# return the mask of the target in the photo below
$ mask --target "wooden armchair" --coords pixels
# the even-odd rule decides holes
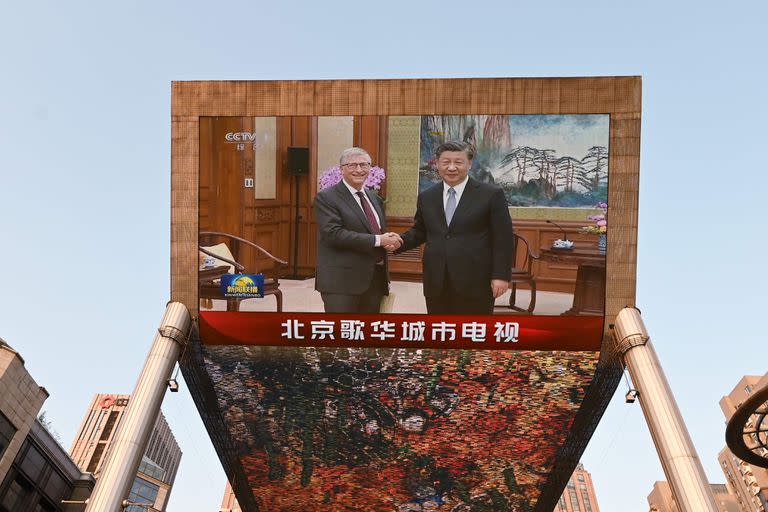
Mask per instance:
[[[264,274],[264,296],[275,295],[278,313],[282,311],[282,293],[279,287],[279,277],[283,268],[289,263],[276,257],[258,245],[250,241],[228,233],[208,231],[200,231],[199,236],[200,243],[199,248],[201,253],[226,263],[226,265],[219,265],[213,268],[199,271],[199,298],[204,299],[218,299],[227,301],[227,311],[238,311],[240,302],[243,298],[226,297],[221,293],[220,283],[214,281],[224,274],[233,272],[254,274],[260,272]],[[218,239],[224,239],[226,244],[239,244],[256,250],[262,256],[274,261],[274,267],[263,272],[255,268],[248,269],[233,258],[229,258],[216,253],[203,246],[203,242],[207,243]]]
[[[511,272],[509,308],[514,311],[532,314],[536,304],[536,282],[532,267],[535,260],[539,259],[539,255],[533,252],[532,248],[528,240],[521,235],[514,233],[514,260]],[[528,307],[525,309],[515,305],[517,288],[518,284],[527,284],[530,288],[531,297]]]

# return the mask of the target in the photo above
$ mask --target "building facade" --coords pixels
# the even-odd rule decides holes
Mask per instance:
[[[41,408],[48,395],[47,391],[36,383],[26,370],[21,356],[0,338],[0,512],[77,512],[84,509],[84,505],[66,505],[61,501],[83,501],[89,496],[95,482],[92,476],[81,472],[61,446],[37,419]]]
[[[725,475],[728,484],[739,503],[741,512],[765,512],[768,508],[768,469],[752,466],[734,456],[726,446],[718,455],[718,460]],[[720,406],[725,416],[727,422],[740,405],[756,390],[768,385],[768,375],[764,376],[744,376],[737,384],[730,393],[720,400]]]
[[[680,512],[673,495],[670,485],[665,481],[658,481],[654,484],[652,492],[648,495],[649,512]],[[742,512],[737,499],[735,495],[731,493],[726,484],[709,484],[720,512]]]
[[[127,500],[137,503],[151,503],[150,511],[165,511],[181,458],[182,453],[161,411],[158,416]],[[113,439],[130,400],[130,395],[96,394],[93,399],[80,427],[70,450],[71,457],[82,470],[93,474],[98,478],[106,458],[110,444]],[[137,506],[127,508],[128,512],[144,512],[145,509]]]
[[[583,464],[579,463],[568,482],[564,491],[555,507],[553,512],[599,512],[599,508],[591,476],[589,472],[585,470]]]
[[[8,471],[37,417],[44,402],[49,396],[47,391],[36,383],[25,368],[23,358],[0,338],[0,475],[5,475]]]
[[[70,458],[65,450],[39,421],[35,421],[9,469],[0,488],[0,512],[18,512],[30,510],[37,512],[78,512],[84,510],[85,506],[84,502],[89,496],[95,484],[95,480],[92,475],[82,472]],[[63,504],[63,500],[82,503]]]
[[[233,490],[229,482],[227,482],[219,512],[242,512]]]

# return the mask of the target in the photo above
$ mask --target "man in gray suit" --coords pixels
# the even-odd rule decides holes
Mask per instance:
[[[343,151],[339,160],[343,179],[336,185],[319,192],[315,198],[314,207],[318,227],[316,273],[315,287],[321,294],[326,312],[341,313],[379,313],[382,297],[388,294],[387,252],[399,248],[401,240],[395,233],[385,233],[386,227],[382,201],[374,192],[363,188],[371,168],[371,158],[366,151],[360,148],[350,148]]]

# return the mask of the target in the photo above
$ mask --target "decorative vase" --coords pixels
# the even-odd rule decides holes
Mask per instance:
[[[607,234],[605,233],[600,233],[598,239],[598,248],[600,252],[605,252],[607,248]]]

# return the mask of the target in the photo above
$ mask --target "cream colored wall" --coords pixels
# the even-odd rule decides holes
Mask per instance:
[[[342,151],[353,146],[353,122],[354,118],[351,116],[319,116],[317,121],[318,125],[317,131],[318,135],[317,146],[317,175],[319,184],[319,178],[323,171],[339,164],[339,158]]]
[[[277,192],[276,129],[276,117],[256,117],[254,120],[254,132],[260,135],[254,146],[254,187],[255,199],[275,199]]]

